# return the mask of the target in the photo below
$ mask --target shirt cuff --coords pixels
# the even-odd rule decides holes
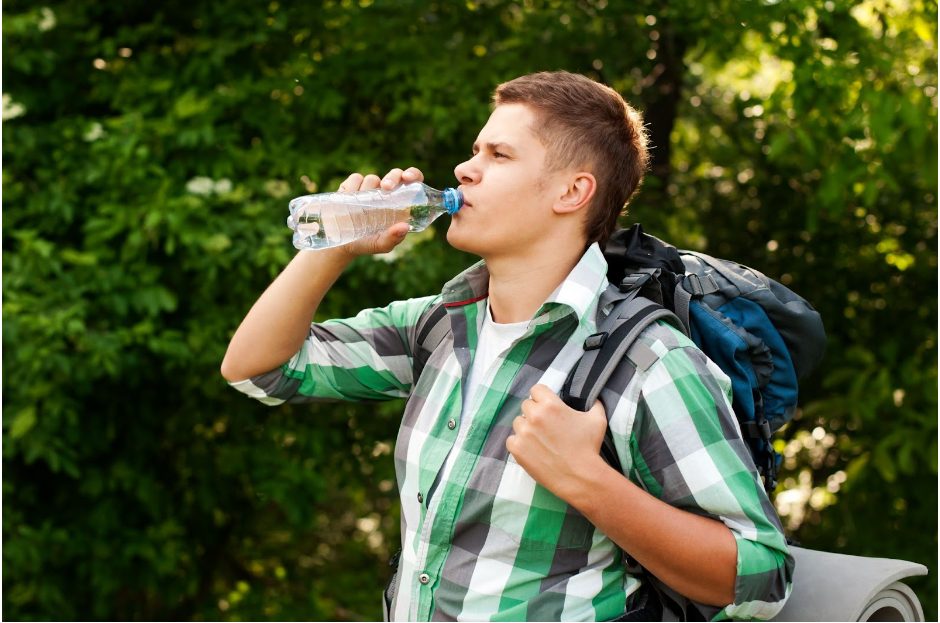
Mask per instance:
[[[270,406],[276,406],[286,402],[282,399],[269,396],[259,387],[253,383],[251,379],[234,382],[228,384],[235,389],[257,400],[263,404]]]
[[[776,549],[765,544],[749,540],[735,533],[737,548],[737,576],[735,586],[735,601],[717,613],[713,620],[746,619],[766,620],[775,616],[784,606],[792,588],[793,559],[786,550]]]

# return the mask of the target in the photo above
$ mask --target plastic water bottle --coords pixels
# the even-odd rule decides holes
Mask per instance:
[[[464,202],[461,190],[450,188],[439,191],[418,181],[398,186],[392,190],[374,189],[350,193],[330,192],[297,197],[290,202],[287,224],[294,231],[293,244],[297,249],[321,249],[342,245],[367,236],[382,232],[395,223],[409,222],[411,232],[422,231],[433,221],[444,213],[455,214]]]

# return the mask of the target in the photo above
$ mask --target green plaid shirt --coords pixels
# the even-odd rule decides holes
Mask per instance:
[[[402,554],[391,618],[398,620],[606,620],[620,616],[644,580],[627,572],[620,548],[569,505],[536,483],[506,450],[505,441],[530,387],[541,382],[557,392],[581,355],[584,338],[595,332],[598,306],[605,311],[606,262],[595,244],[534,316],[525,333],[483,374],[481,390],[464,405],[462,396],[486,307],[488,274],[482,261],[449,282],[438,296],[395,302],[384,308],[365,310],[353,318],[314,324],[301,350],[280,369],[232,385],[267,404],[328,399],[369,400],[408,397],[394,451],[402,511]],[[729,379],[683,335],[662,323],[647,329],[637,343],[656,354],[649,366],[621,365],[601,394],[624,472],[634,482],[669,504],[722,521],[735,535],[738,556],[734,603],[722,609],[695,605],[706,618],[770,618],[781,608],[789,592],[792,564],[777,515],[765,494],[731,411]],[[414,369],[419,321],[442,303],[451,322],[430,351],[418,379]]]

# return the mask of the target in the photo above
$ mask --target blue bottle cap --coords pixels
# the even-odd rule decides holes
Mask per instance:
[[[443,191],[443,196],[444,206],[447,212],[452,215],[454,214],[463,206],[464,200],[462,193],[459,189],[449,188],[445,188]]]

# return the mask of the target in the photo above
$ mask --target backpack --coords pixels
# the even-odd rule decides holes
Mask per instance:
[[[730,378],[732,386],[732,408],[768,494],[775,489],[779,458],[771,442],[771,435],[793,417],[797,406],[798,380],[813,370],[823,356],[826,337],[821,318],[809,303],[784,286],[749,267],[696,252],[682,251],[648,234],[638,224],[627,230],[619,230],[610,237],[605,252],[615,307],[598,324],[599,331],[584,340],[584,355],[568,376],[560,397],[572,408],[587,412],[623,357],[640,368],[652,363],[647,353],[631,351],[637,337],[649,325],[662,319],[683,332]],[[608,429],[601,452],[611,465],[623,473]]]

